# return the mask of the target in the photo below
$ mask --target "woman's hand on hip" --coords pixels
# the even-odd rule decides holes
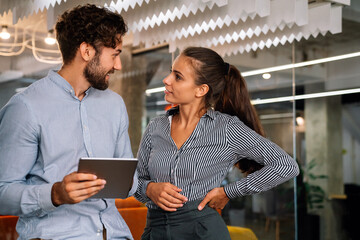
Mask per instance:
[[[201,211],[205,206],[206,204],[210,205],[208,206],[215,209],[223,209],[229,200],[229,199],[225,193],[223,186],[218,188],[215,188],[213,189],[209,192],[207,194],[201,203],[199,204],[198,209],[199,210]]]
[[[183,190],[170,183],[162,182],[159,183],[151,182],[150,182],[147,187],[146,194],[152,201],[162,209],[166,211],[176,211],[176,209],[183,206],[183,203],[187,201],[188,199],[180,193]]]

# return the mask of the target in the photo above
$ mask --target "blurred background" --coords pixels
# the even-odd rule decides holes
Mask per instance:
[[[231,200],[221,214],[228,225],[251,228],[259,239],[356,239],[356,219],[359,214],[360,157],[360,0],[201,0],[197,1],[181,0],[124,0],[120,1],[30,0],[0,0],[0,107],[4,106],[11,97],[47,74],[50,69],[60,69],[62,60],[54,36],[54,26],[57,16],[64,11],[80,4],[91,3],[107,7],[122,14],[129,26],[129,33],[125,36],[122,58],[123,69],[111,77],[110,88],[121,95],[126,103],[130,121],[129,131],[134,155],[136,155],[141,136],[150,119],[164,113],[171,105],[164,100],[162,79],[168,74],[174,59],[185,46],[199,46],[210,47],[222,55],[226,61],[238,67],[245,78],[252,98],[268,138],[276,143],[296,159],[301,169],[301,174],[295,179],[265,193]],[[237,169],[232,169],[223,183],[235,181],[243,177]]]

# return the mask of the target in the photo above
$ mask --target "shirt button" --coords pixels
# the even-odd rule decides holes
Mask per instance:
[[[99,229],[96,231],[99,233],[102,231]]]

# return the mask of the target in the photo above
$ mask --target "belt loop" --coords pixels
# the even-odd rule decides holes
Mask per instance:
[[[168,213],[165,213],[166,220],[166,224],[169,224],[169,217]]]

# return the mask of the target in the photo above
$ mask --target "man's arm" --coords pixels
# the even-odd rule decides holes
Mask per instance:
[[[55,209],[57,205],[77,203],[95,194],[104,187],[105,181],[97,178],[93,174],[72,173],[64,177],[63,181],[55,183],[30,184],[26,181],[35,164],[39,153],[40,129],[31,111],[24,101],[19,96],[15,96],[0,112],[0,210],[0,214],[18,215],[27,216],[36,216],[40,217]]]
[[[11,99],[7,105],[0,111],[0,207],[0,214],[23,215],[32,215],[41,216],[54,209],[50,195],[52,184],[32,185],[27,185],[27,178],[29,173],[35,164],[38,153],[39,130],[34,117],[31,113],[31,111],[22,99],[17,95]]]

